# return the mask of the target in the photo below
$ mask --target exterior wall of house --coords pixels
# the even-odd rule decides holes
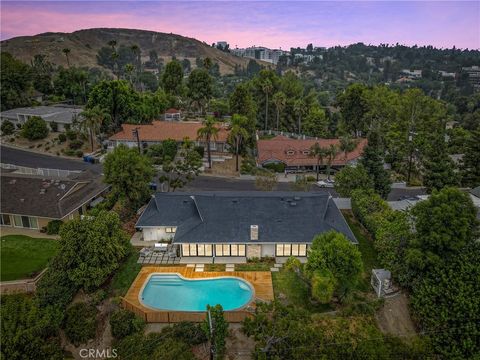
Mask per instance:
[[[9,214],[0,214],[0,222],[1,226],[5,226],[19,228],[35,229],[39,230],[43,227],[47,225],[52,219],[40,217],[26,216],[17,215]]]
[[[117,146],[121,144],[125,145],[130,148],[137,147],[138,145],[137,141],[117,140],[112,140],[109,144],[109,150],[113,150]],[[226,143],[220,142],[211,142],[211,151],[215,153],[216,152],[223,153],[228,152],[228,147]],[[153,145],[162,143],[159,141],[150,141],[146,142],[141,140],[141,147],[143,143],[147,143],[147,147]],[[195,141],[195,146],[203,146],[206,153],[206,143],[199,141]],[[182,142],[178,142],[179,146]]]
[[[261,247],[261,257],[275,257],[275,244],[262,244]]]
[[[258,244],[248,244],[247,247],[247,257],[248,259],[255,258],[261,258],[262,256],[262,245]]]
[[[171,240],[175,234],[176,228],[177,227],[154,227],[150,228],[143,228],[142,233],[143,231],[143,237],[144,241],[155,241],[160,242],[164,241],[165,242]]]

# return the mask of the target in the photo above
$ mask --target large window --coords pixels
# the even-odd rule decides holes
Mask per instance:
[[[176,227],[166,227],[165,230],[166,233],[175,233],[176,231]]]
[[[210,244],[182,244],[182,256],[212,256],[213,254],[213,246]]]
[[[12,226],[10,216],[6,214],[1,214],[0,219],[0,224],[6,226]]]
[[[277,244],[276,247],[276,256],[306,256],[307,246],[306,244]]]
[[[33,217],[24,216],[14,215],[14,226],[17,227],[29,228],[38,229],[38,223],[37,218]]]
[[[246,249],[244,244],[216,244],[215,247],[215,256],[245,256],[246,252]]]

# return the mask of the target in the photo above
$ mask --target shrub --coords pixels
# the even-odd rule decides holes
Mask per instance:
[[[352,207],[352,211],[356,217],[372,235],[374,235],[382,219],[389,215],[392,211],[386,202],[377,194],[371,190],[367,191],[363,190],[354,190],[351,195]]]
[[[68,129],[65,134],[68,139],[72,141],[77,139],[77,132],[76,132],[72,130]]]
[[[50,124],[49,124],[52,131],[53,132],[57,132],[58,130],[58,124],[55,122],[50,122]]]
[[[65,155],[70,156],[75,156],[75,151],[71,149],[64,149],[63,152]]]
[[[103,289],[100,289],[96,291],[91,295],[91,302],[93,305],[97,305],[99,304],[108,297],[108,293]]]
[[[316,182],[316,177],[311,175],[308,175],[306,178],[308,182]]]
[[[174,324],[171,328],[166,328],[162,333],[171,334],[173,338],[181,340],[187,344],[192,346],[204,343],[208,340],[200,324],[196,324],[189,322],[182,322]]]
[[[299,259],[293,256],[290,256],[287,260],[284,265],[284,269],[286,270],[293,271],[297,272],[298,271],[301,269],[302,265]]]
[[[22,128],[22,136],[29,140],[33,140],[42,139],[48,136],[49,131],[46,122],[40,117],[36,116],[32,116],[25,122]]]
[[[81,150],[77,150],[75,153],[76,156],[80,158],[83,156],[83,151]]]
[[[49,222],[46,227],[46,233],[50,235],[55,235],[59,233],[60,228],[63,223],[61,220],[53,220]]]
[[[83,144],[83,141],[81,140],[72,140],[69,144],[69,148],[73,150],[76,150],[81,148]]]
[[[62,133],[58,135],[58,141],[61,143],[65,142],[67,139],[66,135]]]
[[[263,165],[263,167],[277,173],[284,173],[285,171],[285,164],[283,163],[271,163]]]
[[[254,174],[256,170],[256,162],[254,158],[253,157],[249,157],[247,156],[242,159],[241,167],[240,168],[240,172],[243,174],[250,174],[254,175]]]
[[[110,318],[111,331],[113,336],[118,339],[121,339],[132,334],[141,332],[144,329],[145,325],[144,321],[138,317],[132,312],[123,309],[119,309],[112,314]]]
[[[2,133],[2,135],[10,135],[14,133],[15,128],[14,124],[10,121],[8,120],[4,120],[1,125],[0,129]]]
[[[70,341],[76,346],[85,343],[89,340],[94,338],[96,333],[96,321],[97,309],[93,306],[86,303],[76,303],[67,309],[64,321],[64,327],[65,333]]]
[[[352,192],[358,189],[367,191],[371,189],[373,190],[373,182],[372,180],[363,166],[359,164],[356,167],[348,166],[345,167],[336,174],[335,179],[335,190],[343,197],[351,197]]]
[[[203,146],[195,146],[194,150],[195,150],[203,159],[204,155],[205,150]]]

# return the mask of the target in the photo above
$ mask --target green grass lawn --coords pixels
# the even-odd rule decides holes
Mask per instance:
[[[139,252],[136,248],[131,253],[120,266],[114,275],[109,286],[109,291],[116,295],[124,296],[141,269],[142,265],[137,263],[139,256]]]
[[[1,272],[0,280],[5,281],[14,280],[32,277],[42,271],[46,266],[49,260],[57,253],[60,244],[58,240],[41,238],[33,238],[22,235],[10,235],[1,237],[1,246],[0,250],[1,264]]]
[[[311,312],[322,312],[329,311],[333,309],[330,304],[315,304],[310,301],[309,289],[307,284],[293,271],[281,270],[281,271],[272,273],[272,279],[275,297],[278,300],[282,302],[286,302],[291,305],[304,309]]]
[[[374,247],[373,242],[369,236],[368,232],[364,229],[354,216],[351,211],[342,211],[343,214],[349,226],[357,239],[359,243],[358,247],[361,253],[364,267],[364,272],[363,281],[359,285],[359,290],[365,291],[370,289],[370,280],[371,270],[374,268],[378,268],[379,264],[377,256],[377,252]]]

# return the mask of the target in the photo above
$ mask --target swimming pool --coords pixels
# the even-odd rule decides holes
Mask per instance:
[[[202,279],[186,279],[179,275],[170,273],[160,274],[151,274],[140,295],[141,303],[148,307],[160,310],[181,311],[206,311],[206,306],[220,304],[225,311],[238,309],[243,307],[249,303],[253,297],[253,287],[245,280],[235,277],[225,277]]]

